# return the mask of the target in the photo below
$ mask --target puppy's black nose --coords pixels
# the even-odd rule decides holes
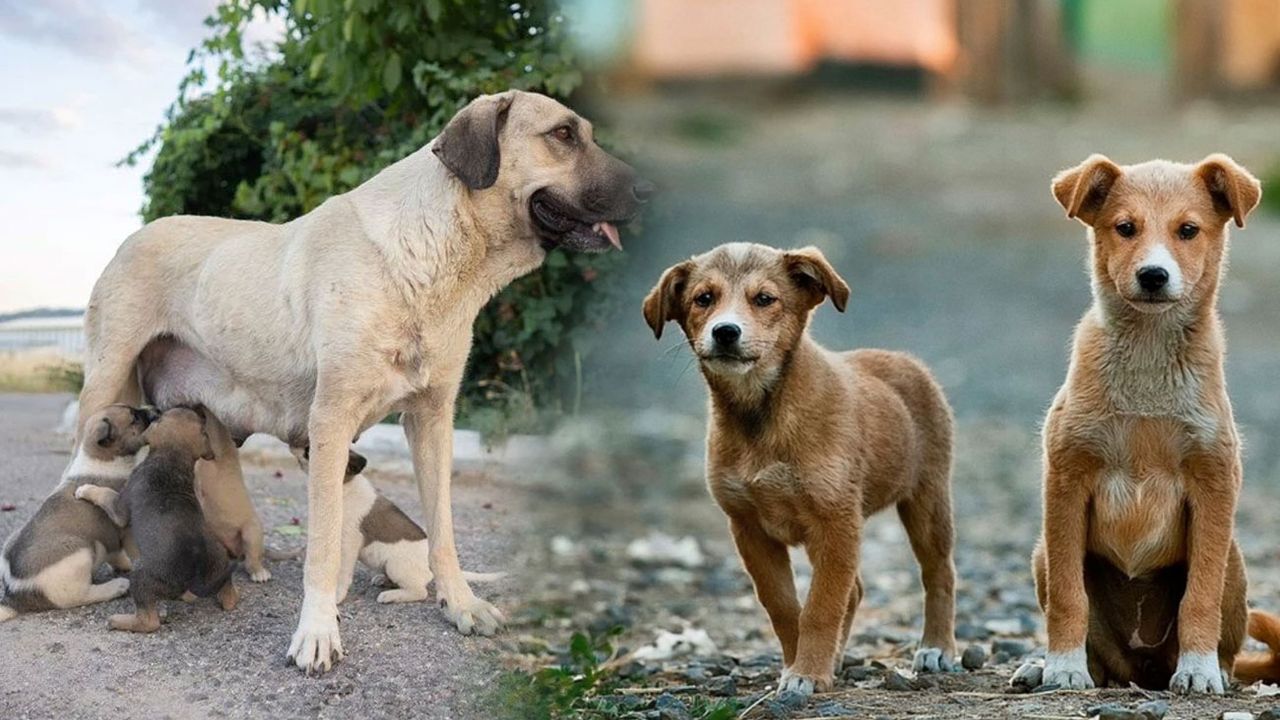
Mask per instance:
[[[738,325],[731,323],[720,323],[713,327],[712,332],[713,338],[717,345],[726,346],[730,346],[736,343],[739,339],[741,335],[741,330]]]
[[[633,194],[637,201],[642,203],[647,202],[653,196],[656,191],[656,186],[651,182],[645,179],[641,178],[634,183],[632,190]]]
[[[1157,291],[1165,287],[1169,279],[1169,274],[1167,270],[1162,267],[1154,266],[1147,266],[1139,269],[1136,275],[1139,285],[1144,291],[1151,292]]]

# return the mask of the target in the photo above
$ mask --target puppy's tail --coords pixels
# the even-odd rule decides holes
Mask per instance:
[[[492,582],[504,579],[506,576],[506,572],[481,573],[475,572],[463,571],[462,574],[463,579],[470,582]]]
[[[1256,609],[1249,612],[1248,635],[1268,646],[1269,651],[1240,653],[1236,658],[1233,675],[1242,682],[1249,684],[1260,680],[1273,683],[1280,682],[1280,617]]]
[[[0,623],[8,621],[14,618],[19,614],[17,610],[0,602]]]

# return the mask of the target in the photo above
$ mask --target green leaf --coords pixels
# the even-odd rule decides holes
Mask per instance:
[[[382,79],[383,86],[388,93],[393,93],[398,87],[401,81],[402,77],[401,57],[398,53],[393,51],[389,56],[386,63],[383,68]]]
[[[438,0],[426,0],[425,6],[429,20],[434,23],[439,21],[443,11],[442,3]]]
[[[281,535],[288,536],[300,536],[304,534],[304,530],[302,526],[289,524],[290,525],[282,525],[274,527],[274,532]]]
[[[326,58],[326,53],[320,52],[315,55],[312,59],[309,68],[309,76],[313,79],[318,78],[324,65]]]

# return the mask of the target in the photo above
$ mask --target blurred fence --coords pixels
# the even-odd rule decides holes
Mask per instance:
[[[13,353],[27,351],[39,351],[54,354],[69,360],[82,360],[85,349],[82,315],[72,317],[42,318],[28,318],[0,323],[0,352]]]

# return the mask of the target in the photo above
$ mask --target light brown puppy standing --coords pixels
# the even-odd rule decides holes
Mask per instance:
[[[804,694],[829,687],[862,593],[858,570],[860,537],[864,518],[891,505],[896,506],[921,568],[926,597],[923,641],[913,660],[916,671],[949,670],[954,656],[954,600],[953,533],[950,494],[952,416],[941,390],[923,364],[905,354],[874,350],[834,353],[821,347],[806,333],[811,312],[827,297],[843,312],[850,290],[816,247],[786,252],[760,245],[734,242],[669,268],[644,302],[644,316],[658,338],[666,321],[675,320],[685,333],[711,391],[706,477],[712,496],[727,515],[736,546],[782,646],[784,667],[780,688]],[[814,567],[813,581],[803,610],[798,602],[787,547],[804,545]]]
[[[1227,222],[1241,226],[1260,198],[1260,183],[1227,156],[1213,155],[1195,165],[1156,161],[1124,167],[1098,154],[1055,177],[1051,190],[1068,215],[1086,224],[1092,248],[1093,305],[1077,327],[1068,378],[1053,402],[1044,429],[1044,529],[1034,557],[1037,592],[1046,614],[1049,644],[1042,681],[1068,688],[1134,683],[1184,692],[1223,692],[1224,680],[1246,632],[1245,571],[1232,531],[1241,474],[1240,447],[1223,376],[1224,340],[1216,304],[1228,244]]]

